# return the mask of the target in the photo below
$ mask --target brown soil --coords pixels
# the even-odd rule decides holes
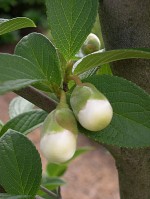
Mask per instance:
[[[65,199],[119,199],[118,178],[114,160],[108,151],[105,150],[102,146],[95,143],[88,139],[84,136],[80,134],[78,141],[78,146],[94,146],[95,150],[92,151],[79,157],[70,164],[69,168],[63,178],[66,180],[67,184],[62,187],[62,198]],[[4,122],[8,121],[8,105],[10,100],[16,95],[12,93],[9,93],[3,96],[0,96],[0,119]],[[29,137],[35,144],[39,151],[39,129],[32,133]],[[41,155],[43,164],[43,168],[45,168],[46,162],[45,160]]]

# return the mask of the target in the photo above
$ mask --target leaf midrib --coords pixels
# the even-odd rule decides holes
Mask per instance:
[[[134,123],[139,124],[137,125],[143,126],[148,129],[150,130],[150,128],[146,126],[142,123],[140,123],[132,119],[127,117],[127,116],[122,115],[115,112],[114,113],[119,116],[129,120],[133,122]]]
[[[24,190],[22,182],[21,173],[19,167],[19,166],[16,155],[15,150],[14,144],[12,140],[11,138],[11,140],[14,152],[15,159],[17,166],[18,170],[18,174],[20,175],[18,175],[20,179],[22,189],[23,195],[24,193],[25,195]],[[26,146],[25,149],[26,151]],[[24,141],[24,143],[25,143],[25,142]]]

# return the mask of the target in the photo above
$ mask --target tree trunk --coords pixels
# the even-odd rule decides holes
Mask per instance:
[[[116,163],[116,168],[117,166],[119,176],[120,196],[121,199],[150,199],[150,148],[142,149],[131,149],[112,147],[108,146],[104,145],[111,153],[115,159]]]
[[[145,47],[150,48],[150,0],[143,0],[145,1],[137,0],[99,0],[100,5],[99,12],[103,37],[106,49],[107,50],[126,48],[141,48]],[[140,149],[131,149],[121,148],[106,146],[115,158],[119,176],[120,192],[121,199],[150,199],[150,148]],[[116,62],[111,65],[113,73],[118,76],[121,76],[135,83],[141,87],[145,90],[150,93],[150,61],[138,59],[128,60],[120,61]]]

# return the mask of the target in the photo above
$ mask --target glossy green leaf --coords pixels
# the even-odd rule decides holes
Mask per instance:
[[[19,115],[20,114],[24,113],[25,112],[31,111],[33,109],[34,105],[35,104],[33,104],[27,100],[19,96],[17,97],[16,97],[10,102],[9,107],[9,115],[10,119],[11,119]]]
[[[31,62],[24,58],[16,55],[6,54],[0,54],[0,94],[2,94],[8,91],[12,90],[16,90],[20,88],[24,87],[30,84],[32,84],[39,81],[45,81],[45,77],[43,73],[39,70],[36,65],[32,64]]]
[[[34,196],[38,190],[40,185],[42,172],[42,168],[40,156],[35,147],[29,139],[20,133],[17,132],[12,130],[8,130],[7,133],[0,138],[0,183],[4,189],[5,189],[8,194],[19,195],[30,195]]]
[[[98,1],[96,0],[67,0],[69,1],[63,0],[46,0],[46,4],[47,10],[48,20],[53,38],[57,47],[67,60],[68,60],[75,56],[75,54],[80,48],[82,44],[90,32],[94,23],[96,18],[98,5]]]
[[[12,129],[21,133],[25,135],[32,131],[36,128],[40,126],[42,124],[46,117],[48,113],[42,110],[34,110],[32,111],[23,113],[15,117],[7,122],[3,127],[0,132],[0,136],[2,136],[8,129]]]
[[[140,88],[134,84],[122,78],[117,77],[108,75],[98,75],[89,78],[86,82],[90,82],[96,86],[98,90],[100,90],[108,98],[112,105],[114,113],[112,121],[108,127],[101,131],[97,132],[91,132],[80,127],[80,132],[84,132],[87,136],[101,143],[123,147],[137,148],[142,147],[150,147],[150,96],[144,91]]]
[[[4,19],[0,18],[0,35],[10,32],[23,28],[30,27],[36,27],[34,23],[31,19],[24,17],[16,17],[18,18],[8,19]]]
[[[61,72],[60,65],[57,53],[55,48],[49,40],[43,35],[39,33],[32,33],[26,36],[22,39],[20,41],[16,46],[15,50],[15,54],[16,54],[25,58],[28,60],[39,69],[45,78],[45,79],[48,83],[48,85],[53,84],[58,84],[56,85],[60,86],[62,80],[61,76]]]
[[[143,50],[145,49],[140,50],[136,49],[121,49],[119,50],[114,50],[108,51],[102,52],[104,51],[99,51],[97,52],[86,56],[81,59],[74,64],[74,74],[80,74],[88,70],[96,67],[99,66],[112,62],[120,60],[135,58],[137,58],[150,59],[150,52],[147,51],[147,49]]]
[[[51,178],[47,177],[44,177],[42,180],[42,185],[48,189],[51,190],[53,190],[59,187],[60,186],[64,185],[65,184],[64,180],[60,179],[62,178],[54,177],[49,177]],[[39,195],[39,192],[38,193]]]

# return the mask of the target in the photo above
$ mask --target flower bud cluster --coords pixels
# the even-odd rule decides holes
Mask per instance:
[[[105,96],[100,92],[97,89],[93,84],[87,83],[82,83],[81,85],[77,85],[74,89],[71,95],[70,102],[72,110],[71,110],[66,103],[60,103],[54,111],[49,114],[44,122],[42,131],[41,136],[40,147],[43,154],[48,161],[56,163],[61,163],[66,161],[72,158],[75,152],[76,148],[77,136],[78,132],[76,118],[80,124],[86,129],[92,131],[99,131],[107,127],[111,121],[113,115],[113,111],[111,106],[109,102]]]

